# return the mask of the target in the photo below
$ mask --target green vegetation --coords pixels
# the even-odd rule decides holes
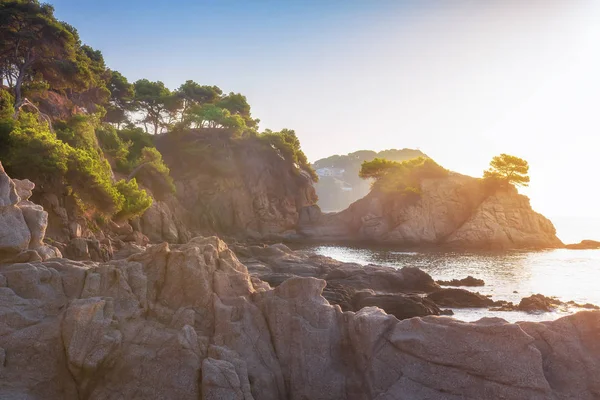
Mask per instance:
[[[490,168],[483,173],[484,179],[489,185],[496,187],[509,185],[524,186],[528,186],[530,179],[528,175],[529,170],[529,166],[527,161],[518,157],[506,154],[502,154],[494,157],[490,163]]]
[[[176,190],[169,170],[155,144],[157,134],[165,134],[166,142],[178,143],[183,158],[201,158],[199,165],[217,165],[221,171],[231,170],[235,164],[228,158],[218,159],[223,152],[195,144],[199,135],[220,135],[226,143],[233,144],[251,140],[266,144],[292,165],[316,178],[293,130],[258,133],[258,119],[252,118],[250,105],[244,95],[232,92],[225,95],[218,86],[201,85],[189,79],[176,90],[169,89],[162,82],[141,79],[131,83],[122,74],[107,67],[101,52],[82,43],[75,27],[56,19],[53,7],[35,0],[8,0],[0,2],[0,148],[0,159],[15,177],[28,177],[40,184],[62,185],[56,189],[73,197],[83,210],[104,217],[126,218],[139,215],[152,204],[152,199],[138,184],[151,190],[155,199]]]
[[[95,142],[91,142],[89,122],[79,117],[69,123],[64,123],[64,127],[53,134],[45,122],[40,122],[33,113],[21,113],[18,119],[0,132],[0,142],[4,144],[0,149],[0,157],[8,170],[16,172],[16,176],[31,176],[40,181],[62,184],[69,188],[73,194],[82,204],[91,205],[98,211],[104,214],[126,216],[132,211],[139,213],[138,208],[130,206],[123,208],[127,204],[140,204],[140,199],[147,193],[140,189],[134,181],[124,190],[119,190],[119,185],[113,183],[110,165]]]
[[[359,174],[362,179],[374,179],[373,185],[373,189],[385,193],[395,193],[409,196],[420,195],[420,184],[424,179],[441,178],[447,176],[449,172],[431,159],[423,157],[413,159],[401,162],[391,161],[380,158],[363,162]]]
[[[298,168],[308,173],[313,181],[318,181],[318,176],[308,161],[306,156],[301,149],[299,140],[296,135],[294,130],[284,129],[278,132],[275,132],[268,130],[259,135],[259,138],[266,143],[274,148],[280,155],[284,159],[298,166]]]

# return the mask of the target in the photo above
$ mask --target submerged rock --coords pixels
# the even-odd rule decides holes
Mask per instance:
[[[436,283],[442,286],[461,286],[476,287],[485,286],[484,280],[475,278],[469,275],[465,278],[459,280],[457,279],[453,279],[449,281],[438,280]]]
[[[429,294],[426,298],[443,307],[464,308],[475,308],[488,307],[494,305],[495,302],[489,298],[478,293],[471,292],[463,289],[449,288],[444,288]]]

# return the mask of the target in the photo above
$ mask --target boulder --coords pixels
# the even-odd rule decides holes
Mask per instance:
[[[427,298],[439,306],[445,307],[462,308],[474,308],[489,307],[495,304],[493,300],[478,293],[471,292],[463,289],[448,288],[444,288],[429,294]]]
[[[19,207],[11,205],[0,207],[0,258],[8,256],[14,256],[20,252],[28,249],[31,239],[31,233],[23,216],[23,213]]]
[[[32,195],[35,185],[33,182],[27,179],[22,180],[14,179],[13,178],[13,182],[15,186],[15,189],[20,200],[20,201],[24,201],[28,200]]]
[[[539,294],[535,294],[528,297],[522,299],[517,307],[517,309],[521,311],[532,312],[548,312],[553,310],[564,303],[555,298],[549,297]]]
[[[0,161],[0,207],[4,207],[14,205],[18,203],[19,199],[14,182],[10,178],[6,173]]]
[[[485,286],[484,280],[475,278],[469,275],[465,278],[459,280],[457,279],[453,279],[449,281],[439,280],[435,282],[442,286],[461,286],[474,287]]]

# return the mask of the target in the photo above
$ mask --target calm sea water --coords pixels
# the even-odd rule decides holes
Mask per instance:
[[[486,286],[466,289],[474,290],[486,295],[490,294],[494,300],[505,300],[517,303],[524,297],[539,293],[548,296],[555,296],[564,301],[572,300],[578,303],[589,303],[600,305],[600,250],[569,250],[563,249],[534,252],[505,252],[501,253],[477,252],[406,252],[387,249],[374,249],[329,245],[312,247],[307,250],[345,262],[353,262],[365,265],[370,263],[400,268],[406,266],[418,267],[430,274],[436,280],[460,279],[469,275],[485,280]],[[484,317],[496,316],[512,322],[524,320],[552,320],[576,311],[571,309],[548,313],[532,314],[521,312],[491,312],[484,309],[454,309],[456,319],[471,321]]]

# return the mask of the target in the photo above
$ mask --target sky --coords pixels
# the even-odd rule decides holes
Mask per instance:
[[[121,72],[131,81],[142,78],[162,81],[173,90],[188,79],[245,94],[262,129],[294,128],[310,161],[334,154],[343,154],[362,149],[419,148],[446,168],[479,177],[493,156],[506,152],[529,160],[531,185],[521,191],[530,197],[533,207],[556,222],[568,217],[578,218],[587,233],[600,239],[600,190],[597,183],[600,122],[600,2],[595,0],[413,0],[409,1],[301,0],[122,1],[108,0],[54,0],[57,17],[74,25],[85,43],[102,51],[109,67]]]

